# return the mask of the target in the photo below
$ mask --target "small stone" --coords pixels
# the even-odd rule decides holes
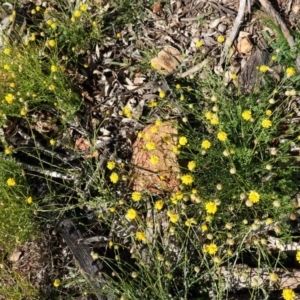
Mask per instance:
[[[219,24],[217,29],[218,29],[219,32],[224,33],[226,31],[227,27],[227,26],[221,23],[222,24]]]

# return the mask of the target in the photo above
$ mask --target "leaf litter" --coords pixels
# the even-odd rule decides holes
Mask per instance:
[[[133,165],[133,175],[132,189],[138,191],[147,190],[154,193],[176,191],[179,185],[177,176],[180,172],[176,156],[172,151],[172,146],[176,145],[176,121],[163,122],[156,134],[150,133],[155,121],[161,116],[157,110],[148,124],[143,119],[144,113],[151,100],[158,100],[158,90],[169,91],[168,81],[177,76],[183,78],[198,72],[202,73],[204,68],[212,68],[216,73],[223,72],[225,62],[229,70],[225,84],[240,84],[244,92],[251,93],[258,83],[263,85],[256,67],[268,63],[274,70],[274,82],[283,75],[281,70],[276,71],[276,62],[271,62],[266,39],[264,34],[266,30],[271,38],[276,38],[276,33],[270,28],[266,28],[257,15],[253,11],[254,1],[172,1],[169,12],[161,2],[154,2],[152,9],[147,9],[146,22],[141,21],[135,26],[127,23],[121,31],[122,38],[117,42],[109,41],[104,45],[92,45],[92,50],[84,57],[90,67],[86,69],[69,65],[66,71],[84,100],[84,110],[77,120],[68,122],[66,131],[62,134],[54,112],[39,110],[32,115],[31,129],[26,122],[11,120],[4,130],[8,143],[16,147],[24,143],[32,147],[38,145],[21,131],[28,132],[32,130],[39,139],[39,143],[44,144],[51,137],[55,137],[59,144],[54,150],[62,158],[58,164],[63,168],[68,156],[78,165],[83,158],[102,157],[101,164],[103,168],[109,159],[120,159]],[[24,255],[30,246],[24,244],[22,252],[16,250],[10,257],[11,262],[18,263],[23,258],[23,264],[15,267],[21,272],[31,274],[42,267],[32,265],[30,258]],[[300,1],[278,1],[279,6],[294,28],[299,27],[298,15],[300,8]],[[144,150],[147,141],[137,136],[137,132],[141,132],[144,138],[147,134],[160,150],[157,154],[159,161],[163,163],[158,166],[149,163],[150,157]],[[146,48],[158,48],[158,55],[150,55],[147,63],[154,67],[143,70],[136,66],[143,61],[142,52]],[[0,32],[11,34],[11,28],[8,29],[9,8],[2,13]],[[268,1],[259,1],[261,6],[283,26],[283,21],[279,19],[275,10]],[[224,49],[216,40],[221,36],[231,39]],[[26,14],[21,14],[20,23],[23,31],[28,25]],[[131,113],[129,117],[119,114],[127,107]],[[29,2],[24,1],[22,9],[28,11],[31,7]],[[287,30],[287,39],[291,47],[295,44]],[[162,142],[165,134],[170,134],[170,143]],[[234,23],[239,13],[242,21],[234,28]],[[232,74],[240,75],[238,83],[232,81]],[[95,131],[97,127],[95,142],[91,142],[89,138]],[[91,146],[98,154],[88,157]],[[170,112],[171,116],[176,120],[180,112]],[[59,263],[49,272],[59,272]],[[154,69],[162,75],[158,80]],[[1,70],[0,77],[6,79]],[[197,47],[198,42],[203,43],[201,47]],[[71,254],[64,244],[64,250]],[[49,150],[49,146],[39,148]],[[246,7],[241,10],[243,2]],[[67,147],[65,141],[71,144]],[[224,269],[224,274],[230,271]]]

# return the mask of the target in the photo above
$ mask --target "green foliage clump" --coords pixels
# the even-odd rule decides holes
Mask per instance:
[[[22,170],[12,159],[8,158],[0,157],[0,165],[1,169],[0,180],[0,189],[1,199],[0,203],[1,207],[0,224],[0,244],[1,248],[9,252],[15,249],[16,246],[38,235],[38,230],[37,225],[34,220],[34,210],[35,206],[34,201],[31,196],[29,188],[26,182],[26,179]]]

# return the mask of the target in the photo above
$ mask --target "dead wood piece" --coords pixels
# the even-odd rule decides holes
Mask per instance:
[[[111,298],[109,298],[100,294],[100,291],[103,285],[103,278],[100,277],[99,272],[102,270],[103,266],[99,259],[97,260],[93,260],[92,255],[91,257],[89,246],[78,242],[82,239],[82,235],[80,231],[72,221],[68,219],[63,219],[58,225],[58,231],[66,243],[73,255],[80,268],[83,270],[83,274],[93,288],[99,300],[114,300]]]
[[[138,138],[133,145],[133,153],[131,162],[134,167],[133,174],[133,189],[136,191],[149,191],[153,193],[161,194],[165,192],[172,192],[178,190],[180,183],[177,177],[180,172],[177,156],[173,151],[173,147],[177,146],[177,135],[176,120],[164,122],[157,126],[153,124],[146,127],[141,133],[141,137]],[[153,143],[155,145],[155,149],[151,150],[146,149],[149,143]],[[151,163],[151,156],[156,156],[159,161],[156,163]]]
[[[180,75],[181,78],[184,78],[192,74],[197,72],[202,69],[206,66],[208,65],[208,59],[203,60],[201,63],[200,63],[194,66],[181,74]]]
[[[261,79],[262,75],[257,68],[262,65],[264,65],[268,63],[269,57],[268,53],[259,49],[255,49],[257,50],[251,55],[246,64],[243,68],[239,77],[239,81],[240,83],[244,88],[245,92],[249,93],[252,92],[252,91],[255,86],[258,87],[261,83]]]
[[[246,5],[246,0],[241,0],[237,16],[235,20],[234,25],[230,34],[227,40],[226,40],[224,48],[221,54],[221,58],[219,62],[219,66],[221,66],[225,61],[226,60],[229,49],[231,46],[233,42],[236,37],[243,18]]]

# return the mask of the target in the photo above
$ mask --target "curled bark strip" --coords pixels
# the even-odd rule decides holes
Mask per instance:
[[[268,0],[259,0],[262,6],[271,16],[276,23],[280,28],[288,43],[291,48],[296,46],[294,39],[286,25],[283,21],[278,12],[276,11]],[[298,55],[296,59],[296,66],[298,71],[300,71],[300,55]]]

